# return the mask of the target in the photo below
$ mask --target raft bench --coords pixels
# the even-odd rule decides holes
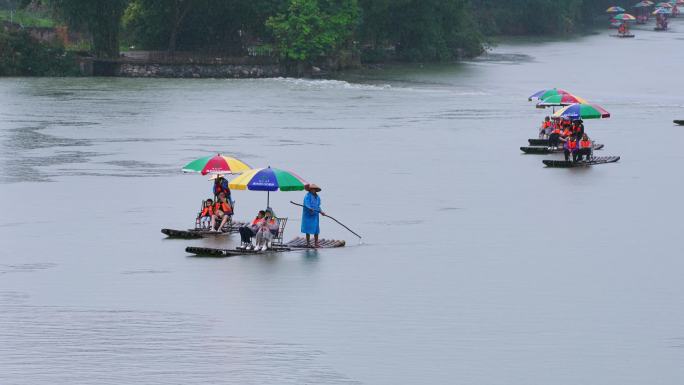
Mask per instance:
[[[271,241],[271,244],[275,246],[282,246],[284,241],[283,240],[285,228],[288,220],[287,216],[283,218],[276,218],[276,222],[278,226],[278,228],[277,233],[276,233]]]

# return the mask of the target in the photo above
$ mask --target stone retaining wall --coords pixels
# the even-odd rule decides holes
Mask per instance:
[[[114,70],[114,76],[129,77],[155,77],[178,78],[262,78],[283,76],[283,72],[278,64],[165,64],[130,63],[119,63]]]

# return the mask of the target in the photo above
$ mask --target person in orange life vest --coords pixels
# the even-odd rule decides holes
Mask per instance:
[[[239,232],[241,236],[241,246],[238,248],[245,249],[252,248],[251,239],[256,235],[261,223],[265,215],[265,210],[260,210],[257,215],[250,224],[243,226],[239,228]]]
[[[578,119],[573,121],[573,124],[571,128],[572,133],[578,140],[581,139],[584,133],[584,128],[582,119]]]
[[[626,35],[627,33],[627,25],[624,21],[619,27],[618,29],[618,33],[621,35]]]
[[[267,208],[262,222],[258,225],[258,229],[256,233],[256,250],[260,249],[263,251],[267,250],[270,246],[271,241],[276,234],[278,230],[278,226],[273,212],[271,208]]]
[[[213,199],[207,199],[203,204],[202,210],[200,214],[200,222],[202,228],[209,228],[211,223],[212,218],[214,214],[213,205]]]
[[[593,145],[591,141],[586,134],[583,134],[578,146],[579,147],[575,153],[577,154],[577,160],[582,160],[583,156],[586,156],[586,160],[589,161],[592,154]]]
[[[574,137],[570,136],[565,139],[564,152],[565,160],[569,162],[570,156],[571,153],[573,157],[573,162],[576,161],[576,152],[578,148],[578,143]]]
[[[215,176],[213,188],[214,199],[218,200],[219,193],[223,193],[226,197],[228,202],[230,203],[232,202],[231,197],[231,192],[228,185],[228,181],[220,174]]]
[[[211,227],[211,231],[221,231],[225,225],[231,217],[233,213],[232,208],[230,204],[226,199],[225,193],[219,193],[219,197],[218,201],[214,204],[214,214],[212,218]],[[215,226],[217,221],[220,221],[220,224],[217,229]]]
[[[552,122],[551,124],[550,117],[546,116],[544,121],[542,123],[541,128],[540,126],[539,137],[540,139],[544,138],[548,135],[551,130]]]
[[[560,142],[561,130],[559,126],[556,126],[551,132],[549,136],[549,147],[553,148],[557,148],[560,144]]]
[[[566,142],[573,138],[571,129],[569,126],[565,126],[561,133],[561,137],[560,140],[564,142]]]

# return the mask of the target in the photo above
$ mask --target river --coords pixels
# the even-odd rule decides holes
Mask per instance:
[[[672,32],[659,33],[637,28],[635,39],[613,39],[606,32],[562,41],[515,40],[503,43],[481,58],[457,64],[402,66],[348,73],[335,80],[276,79],[226,80],[79,78],[0,78],[0,382],[4,385],[79,384],[604,384],[684,383],[684,247],[681,242],[684,128],[672,125],[672,119],[684,119],[683,23],[675,19]],[[331,221],[322,218],[323,236],[347,240],[347,248],[221,259],[193,258],[183,250],[187,246],[234,247],[236,240],[165,240],[161,227],[191,228],[201,199],[208,198],[211,186],[204,176],[182,174],[179,168],[190,160],[215,152],[231,154],[255,166],[271,166],[291,170],[322,187],[323,209],[364,236],[363,243]],[[544,168],[540,156],[522,155],[518,148],[534,135],[545,113],[526,100],[537,89],[563,87],[610,110],[611,119],[585,122],[589,135],[606,146],[602,154],[623,156],[619,163],[572,170]],[[290,217],[286,239],[298,235],[301,212],[288,201],[301,201],[302,192],[276,192],[270,196],[277,215]],[[245,219],[264,206],[265,193],[236,191],[237,217]]]

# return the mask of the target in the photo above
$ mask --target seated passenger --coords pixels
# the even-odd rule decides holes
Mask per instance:
[[[243,226],[239,228],[239,232],[241,237],[241,245],[237,248],[244,249],[250,249],[252,246],[252,238],[256,235],[262,221],[265,215],[265,210],[260,210],[254,220],[250,224]]]
[[[573,122],[571,129],[573,136],[578,139],[581,139],[583,134],[584,134],[584,128],[582,119],[578,119]]]
[[[200,227],[206,229],[210,228],[211,221],[214,214],[213,205],[213,199],[207,199],[203,204],[202,210],[199,216],[200,222]]]
[[[569,120],[565,120],[563,123],[563,128],[561,132],[561,138],[567,139],[568,138],[572,135],[572,125],[570,121]]]
[[[263,220],[259,225],[256,234],[256,250],[260,250],[265,251],[271,246],[271,242],[275,235],[277,235],[278,225],[274,217],[272,210],[269,207],[265,212]]]
[[[546,116],[544,121],[542,123],[541,128],[540,126],[539,137],[541,139],[545,138],[548,136],[548,132],[552,125],[549,116]]]
[[[578,143],[574,137],[570,136],[565,141],[564,151],[565,161],[569,161],[570,159],[570,154],[572,154],[573,158],[573,162],[576,161],[576,156],[577,158],[576,152],[578,148],[577,147]]]
[[[577,156],[577,160],[582,160],[583,156],[586,156],[586,160],[589,161],[591,157],[593,148],[593,144],[585,133],[579,143],[579,148],[576,152]]]
[[[223,228],[230,219],[233,214],[232,208],[230,204],[226,199],[226,195],[223,193],[219,193],[219,197],[217,201],[214,206],[214,215],[212,216],[211,229],[213,231],[222,231]],[[220,220],[220,225],[216,229],[216,222]]]
[[[627,27],[626,23],[623,22],[619,27],[618,30],[618,34],[622,35],[626,35],[627,33]]]
[[[549,136],[549,147],[553,149],[557,148],[560,144],[560,141],[561,131],[559,127],[555,127]]]

